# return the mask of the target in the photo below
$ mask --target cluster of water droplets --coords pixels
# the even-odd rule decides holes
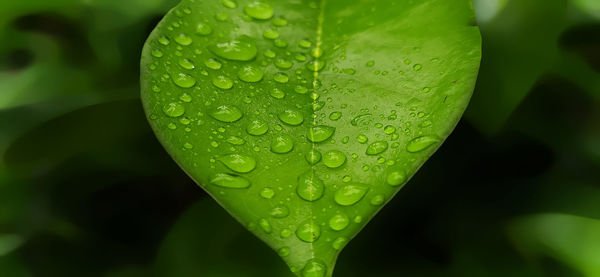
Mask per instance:
[[[176,9],[165,27],[167,31],[152,42],[150,53],[153,62],[148,65],[148,70],[167,69],[149,85],[161,105],[162,116],[171,119],[165,127],[173,131],[182,131],[190,138],[209,129],[208,145],[194,145],[192,141],[181,141],[181,148],[202,160],[206,153],[219,153],[210,156],[209,163],[216,171],[221,164],[229,170],[212,174],[209,181],[211,185],[222,189],[223,196],[229,190],[247,190],[254,185],[245,175],[254,172],[258,168],[270,169],[275,166],[253,141],[269,138],[268,151],[275,155],[302,155],[310,170],[298,176],[292,187],[296,197],[307,202],[327,201],[325,195],[330,192],[334,204],[324,208],[330,216],[323,222],[310,218],[297,225],[284,228],[274,227],[271,220],[287,219],[292,212],[283,200],[275,203],[267,216],[250,223],[248,227],[284,239],[295,238],[308,244],[319,241],[324,233],[335,234],[326,239],[333,249],[341,250],[349,240],[349,236],[337,235],[356,223],[358,229],[363,223],[363,215],[355,214],[349,216],[345,209],[365,202],[375,210],[389,200],[395,190],[405,184],[411,171],[403,168],[400,161],[385,154],[391,148],[400,148],[402,135],[413,135],[411,123],[398,124],[396,111],[386,114],[377,111],[377,107],[351,109],[345,104],[335,106],[331,97],[324,98],[325,93],[342,90],[334,84],[325,89],[316,76],[322,71],[351,75],[359,74],[356,69],[329,66],[320,59],[325,51],[313,40],[306,38],[294,41],[284,39],[289,22],[268,4],[258,1],[240,7],[235,0],[219,0],[224,10],[213,15],[214,20],[184,20],[197,11],[185,6]],[[388,193],[372,193],[372,185],[354,181],[351,172],[343,176],[342,183],[328,186],[325,178],[318,176],[313,168],[321,165],[333,172],[348,172],[347,164],[360,162],[360,157],[376,157],[375,164],[364,163],[360,169],[367,171],[387,166],[381,170]],[[257,94],[270,96],[270,103],[287,107],[280,112],[269,116],[236,104],[218,101],[227,93],[234,93],[246,104],[252,103]],[[260,36],[240,35],[227,39],[216,24],[230,22],[232,16],[240,16],[244,21],[257,23],[262,29]],[[439,143],[436,136],[418,135],[403,144],[407,153],[419,153]],[[325,276],[328,268],[321,260],[313,259],[306,262],[302,270],[303,276]],[[265,200],[273,200],[281,190],[271,185],[260,188],[259,197]],[[337,138],[335,125],[345,121],[357,135]],[[305,106],[290,104],[299,97],[306,97],[305,102],[310,104],[308,114]],[[424,67],[407,59],[403,62],[418,73]],[[277,251],[284,258],[292,253],[293,247],[283,247]],[[347,147],[333,148],[331,145],[357,144],[356,151],[349,152]],[[410,115],[417,118],[428,118],[424,112],[413,110]],[[365,72],[376,66],[377,61],[371,60],[364,65]],[[293,136],[292,130],[302,127],[307,130],[299,136]],[[312,145],[301,153],[295,153],[299,145]],[[375,70],[375,75],[388,75],[387,71]],[[431,88],[425,86],[420,93],[431,93]],[[425,120],[420,127],[425,128],[432,124]],[[410,103],[398,103],[398,106],[410,106]],[[268,84],[269,89],[262,88],[260,84]],[[177,89],[164,89],[174,85]],[[379,130],[375,136],[371,129]],[[192,5],[196,0],[187,0]]]

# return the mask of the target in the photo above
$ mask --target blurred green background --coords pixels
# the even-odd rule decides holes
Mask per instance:
[[[145,38],[167,10],[177,4],[178,0],[0,0],[0,219],[0,276],[103,276],[118,277],[179,276],[236,277],[291,276],[278,256],[236,223],[177,167],[157,142],[145,120],[138,97],[139,55]],[[600,276],[600,0],[473,0],[484,40],[482,68],[472,102],[457,130],[409,184],[341,254],[335,276]]]

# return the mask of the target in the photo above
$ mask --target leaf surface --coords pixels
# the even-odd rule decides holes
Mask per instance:
[[[185,0],[165,17],[148,39],[142,55],[142,101],[150,122],[158,138],[176,162],[235,218],[280,254],[297,276],[331,276],[339,252],[394,195],[433,153],[456,125],[468,103],[475,83],[480,59],[480,36],[474,22],[470,0],[382,1],[275,1]]]

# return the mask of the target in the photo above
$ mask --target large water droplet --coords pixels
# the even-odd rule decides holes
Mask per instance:
[[[332,168],[337,168],[341,166],[345,163],[346,159],[346,157],[343,152],[336,150],[332,150],[327,152],[323,155],[323,162],[327,167]]]
[[[343,187],[336,191],[334,197],[336,203],[343,206],[350,206],[355,204],[361,200],[364,197],[368,190],[367,186],[359,184],[351,184]]]
[[[263,70],[258,67],[250,65],[246,65],[241,68],[238,73],[238,76],[242,81],[252,83],[261,81],[264,75]]]
[[[247,131],[250,135],[259,136],[265,134],[268,130],[268,125],[266,122],[259,120],[252,120],[248,125],[246,129]]]
[[[210,115],[217,120],[230,123],[239,120],[243,115],[242,111],[236,107],[234,106],[222,105],[215,108],[215,109],[210,112]]]
[[[273,8],[268,4],[261,2],[256,1],[256,2],[251,3],[244,7],[244,12],[249,16],[255,19],[261,20],[265,20],[269,19],[273,16],[274,12]]]
[[[228,188],[247,188],[250,186],[250,182],[246,179],[240,176],[237,176],[225,173],[220,173],[214,175],[210,182],[214,185],[217,186]]]
[[[377,155],[386,151],[388,147],[388,143],[385,141],[378,141],[374,142],[367,147],[366,154],[369,155]]]
[[[296,234],[299,239],[305,242],[311,243],[312,242],[316,241],[320,236],[320,228],[315,222],[311,221],[306,221],[300,225],[296,231]]]
[[[193,87],[196,83],[196,80],[191,76],[187,74],[183,73],[177,73],[179,74],[175,74],[172,78],[173,82],[178,86],[182,88],[189,88]]]
[[[325,277],[327,273],[327,266],[321,261],[317,259],[312,259],[307,262],[302,272],[302,277]]]
[[[179,64],[182,68],[186,69],[191,70],[195,68],[195,66],[191,60],[183,58],[179,60]]]
[[[248,61],[253,59],[257,54],[257,48],[255,42],[249,36],[242,35],[230,41],[225,42],[221,42],[213,45],[209,45],[208,49],[215,54],[220,57],[228,60],[243,61]]]
[[[322,181],[313,173],[315,172],[310,171],[298,177],[297,194],[303,199],[307,201],[315,201],[321,198],[323,194],[324,190],[324,185]]]
[[[307,137],[311,142],[313,142],[317,143],[322,142],[330,138],[333,134],[335,130],[335,128],[330,126],[323,125],[319,125],[319,126],[312,127],[309,131]]]
[[[280,113],[278,117],[281,121],[287,124],[294,126],[300,125],[304,120],[304,118],[301,112],[297,110],[293,109],[287,109]]]
[[[271,151],[275,153],[282,154],[289,153],[287,152],[293,151],[292,150],[294,146],[294,141],[292,137],[286,134],[282,134],[274,137],[271,143]]]
[[[241,173],[246,173],[250,172],[256,168],[256,160],[252,157],[239,154],[232,154],[219,157],[218,160],[224,164],[230,169],[236,172]]]
[[[336,231],[340,231],[345,229],[349,224],[350,223],[350,219],[344,214],[338,214],[329,219],[329,226],[332,230]]]
[[[409,152],[414,153],[422,151],[439,142],[439,141],[440,140],[435,137],[429,136],[421,136],[423,137],[419,137],[412,140],[407,144],[406,149]]]

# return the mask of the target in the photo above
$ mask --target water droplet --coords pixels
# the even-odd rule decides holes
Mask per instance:
[[[305,242],[311,243],[317,240],[320,236],[320,228],[317,224],[312,221],[306,221],[300,225],[296,231],[296,234],[299,239]]]
[[[299,85],[295,87],[295,92],[299,94],[303,94],[307,93],[308,89],[306,87]]]
[[[172,77],[173,82],[178,86],[182,88],[189,88],[193,87],[196,83],[196,80],[191,76],[187,74],[182,73],[178,73]]]
[[[229,154],[231,155],[221,156],[218,160],[225,164],[230,169],[239,173],[246,173],[250,172],[256,168],[256,162],[254,158],[248,156],[237,154]]]
[[[250,65],[246,65],[241,68],[238,73],[238,76],[242,81],[252,83],[261,81],[264,75],[263,70],[258,67]]]
[[[240,119],[243,115],[242,111],[240,110],[236,107],[234,106],[222,105],[217,107],[217,108],[210,112],[210,115],[217,120],[229,123],[234,122]]]
[[[422,69],[422,65],[420,64],[415,64],[413,67],[414,70],[416,71],[420,71]]]
[[[251,120],[246,129],[249,134],[251,135],[258,136],[265,134],[267,132],[269,128],[266,122],[259,120],[255,119],[257,120]]]
[[[275,19],[274,17],[272,21],[273,25],[280,27],[286,26],[288,23],[289,22],[285,19],[281,17],[276,17]]]
[[[272,188],[266,187],[267,188],[263,188],[260,193],[260,196],[265,199],[270,199],[274,197],[275,193],[275,192]]]
[[[343,69],[342,72],[344,72],[346,74],[350,75],[354,75],[356,72],[356,70],[351,68],[346,68],[348,69]]]
[[[224,90],[231,89],[233,86],[233,80],[228,77],[221,75],[214,77],[212,80],[213,85],[221,89],[226,89]]]
[[[302,277],[325,277],[327,273],[327,266],[321,261],[316,259],[312,259],[307,262],[302,272]]]
[[[237,7],[237,3],[235,1],[231,0],[221,0],[222,5],[228,8],[232,8],[232,9]]]
[[[298,44],[299,44],[300,47],[305,48],[309,48],[313,45],[312,44],[309,40],[303,39],[304,40],[300,40]]]
[[[225,42],[221,42],[213,45],[209,45],[208,49],[215,54],[220,57],[228,60],[241,61],[248,61],[253,59],[256,55],[258,50],[254,41],[249,36],[242,35],[230,41]]]
[[[341,250],[348,242],[348,240],[347,239],[343,237],[339,237],[333,241],[332,246],[335,250]]]
[[[392,134],[396,132],[396,128],[395,127],[391,125],[387,125],[384,129],[384,132],[387,134]]]
[[[297,194],[303,199],[307,201],[315,201],[321,198],[324,192],[324,184],[312,171],[301,175],[298,177]]]
[[[195,66],[191,60],[184,58],[179,60],[179,64],[182,68],[186,69],[191,70],[195,68]]]
[[[270,95],[275,98],[278,99],[283,99],[285,97],[285,93],[281,90],[277,88],[275,88],[271,91]]]
[[[288,216],[289,214],[289,210],[286,206],[282,205],[277,205],[279,206],[276,206],[271,210],[270,215],[275,218],[284,218]]]
[[[379,194],[380,195],[376,195],[370,200],[370,204],[374,206],[378,206],[382,205],[385,201],[385,200],[384,196]]]
[[[307,138],[312,142],[313,142],[317,143],[322,142],[330,138],[333,134],[336,128],[324,125],[320,125],[318,126],[312,127],[309,131]]]
[[[247,188],[250,186],[250,182],[246,179],[240,176],[233,175],[225,173],[220,173],[214,175],[210,182],[214,185],[216,186],[228,188],[237,188],[241,189],[243,188]]]
[[[329,226],[332,230],[336,231],[340,231],[345,229],[349,224],[350,220],[345,214],[337,214],[329,219]]]
[[[337,121],[338,120],[342,117],[342,113],[340,112],[333,112],[329,115],[329,119],[333,121]]]
[[[159,43],[165,46],[169,45],[170,43],[169,39],[165,36],[161,36],[158,40]]]
[[[325,62],[318,60],[314,60],[307,63],[306,66],[307,69],[313,72],[317,72],[322,70],[324,68],[325,64]]]
[[[268,220],[263,218],[259,220],[258,224],[263,231],[268,234],[272,233],[272,228]]]
[[[333,150],[326,152],[323,156],[323,162],[327,167],[332,168],[337,168],[341,166],[345,163],[346,159],[346,156],[340,151],[334,150]]]
[[[178,103],[170,103],[163,106],[163,112],[169,117],[175,118],[181,116],[185,113],[185,107],[182,105]]]
[[[175,37],[175,41],[179,44],[183,46],[187,46],[193,43],[192,38],[187,35],[182,33]]]
[[[439,139],[436,138],[431,136],[423,136],[414,139],[409,142],[406,147],[406,150],[411,153],[414,153],[422,151],[439,142]]]
[[[290,125],[295,126],[302,124],[304,120],[304,118],[302,114],[299,110],[291,109],[287,109],[280,113],[278,117],[281,121],[285,123]]]
[[[188,103],[192,101],[192,97],[189,94],[185,93],[181,95],[180,98],[181,101]]]
[[[204,36],[208,35],[212,33],[212,27],[209,25],[205,23],[198,23],[195,30],[196,34]]]
[[[375,65],[375,61],[371,61],[373,60],[369,61],[366,63],[367,68],[368,67],[373,67]]]
[[[291,230],[286,228],[287,229],[283,229],[280,233],[280,237],[284,238],[288,238],[292,233],[292,231]]]
[[[345,206],[350,206],[355,204],[361,200],[364,197],[368,190],[367,186],[359,184],[351,184],[343,187],[336,191],[334,197],[335,202],[340,205]]]
[[[312,149],[312,150],[306,153],[305,157],[308,163],[312,165],[314,165],[318,163],[321,160],[322,156],[320,152],[314,149]]]
[[[406,177],[405,173],[404,173],[400,171],[393,171],[388,174],[386,179],[387,183],[391,186],[399,186],[405,183],[407,177]]]
[[[377,141],[375,142],[374,142],[367,147],[366,154],[369,155],[377,155],[381,153],[382,153],[388,149],[388,143],[385,141]]]
[[[292,67],[293,63],[291,61],[284,59],[277,59],[275,62],[275,66],[281,69],[288,69]]]
[[[247,5],[244,9],[244,12],[249,16],[255,19],[261,20],[265,20],[269,19],[273,16],[274,12],[273,8],[268,4],[256,1]]]
[[[152,56],[153,56],[157,58],[160,58],[164,56],[164,54],[161,50],[157,49],[155,49],[151,51]]]
[[[221,69],[222,65],[219,61],[213,58],[208,58],[204,63],[206,67],[211,68],[209,69],[217,70]]]
[[[287,74],[280,72],[278,72],[273,76],[273,80],[279,83],[287,83],[289,80],[289,78]]]
[[[231,144],[234,145],[243,145],[245,142],[245,140],[239,137],[235,136],[230,136],[226,141]]]
[[[290,248],[288,247],[283,247],[281,248],[277,251],[279,256],[282,257],[287,257],[291,252]]]
[[[275,39],[273,42],[276,47],[280,48],[284,48],[288,46],[288,44],[286,40],[280,39]]]
[[[294,146],[294,142],[292,137],[288,135],[284,134],[280,135],[278,135],[274,137],[271,143],[271,151],[275,153],[282,154],[288,153],[292,150]]]
[[[279,37],[279,33],[276,30],[272,29],[267,29],[263,31],[263,37],[267,39],[271,39],[273,40],[278,38]]]
[[[365,135],[361,134],[356,137],[358,138],[356,138],[359,143],[364,144],[368,142],[368,137]]]

